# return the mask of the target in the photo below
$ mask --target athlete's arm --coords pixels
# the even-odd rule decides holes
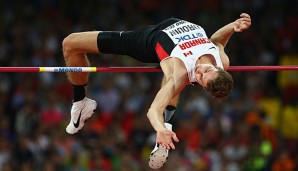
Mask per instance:
[[[241,17],[235,21],[228,24],[221,28],[212,35],[210,39],[213,43],[222,45],[224,48],[228,42],[230,37],[231,37],[234,32],[241,32],[249,28],[251,24],[251,19],[249,15],[245,13],[243,13],[239,16]]]
[[[171,99],[168,104],[169,105],[177,107],[177,106],[179,99],[179,94],[175,96],[171,98]],[[162,80],[161,87],[165,84],[167,80],[165,75]]]
[[[175,88],[180,86],[179,85],[175,85],[175,81],[174,78],[171,78],[166,81],[158,92],[149,110],[148,111],[147,116],[152,126],[155,130],[157,133],[157,143],[160,144],[168,149],[173,148],[171,149],[175,149],[175,147],[172,140],[176,141],[177,142],[179,141],[175,133],[171,131],[166,129],[164,125],[164,121],[163,112],[165,108],[169,103],[171,99],[177,95],[177,92],[180,92],[182,88],[177,89]]]

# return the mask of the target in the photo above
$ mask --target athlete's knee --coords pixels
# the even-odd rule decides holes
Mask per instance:
[[[79,34],[77,33],[73,33],[64,38],[63,43],[62,41],[63,54],[65,58],[70,56],[72,54],[77,52],[78,50],[77,46],[78,42],[77,43],[77,38]]]

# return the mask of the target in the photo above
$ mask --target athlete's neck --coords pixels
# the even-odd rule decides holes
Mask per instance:
[[[204,55],[203,55],[197,60],[196,64],[210,64],[216,66],[216,62],[214,57],[212,55],[206,54]]]

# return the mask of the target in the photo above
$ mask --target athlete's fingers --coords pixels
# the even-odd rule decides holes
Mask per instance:
[[[175,149],[175,145],[172,143],[170,143],[170,147],[174,150]]]
[[[172,137],[175,142],[179,142],[179,140],[177,136],[176,135],[175,133]]]
[[[243,13],[239,16],[245,18],[250,18],[250,14],[249,16],[247,13]]]
[[[249,18],[241,18],[241,21],[244,22],[251,22],[251,19]]]
[[[157,140],[157,144],[162,145],[162,142],[159,140]]]
[[[163,147],[167,149],[168,150],[172,149],[171,148],[169,144],[163,144]]]
[[[234,27],[234,31],[237,32],[242,32],[243,31],[242,27],[241,29],[239,25],[235,25]]]

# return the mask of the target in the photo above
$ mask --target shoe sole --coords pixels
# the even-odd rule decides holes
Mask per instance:
[[[168,150],[166,148],[162,147],[158,147],[158,149],[150,154],[149,162],[148,163],[150,168],[154,169],[158,169],[162,167],[166,162],[168,158]]]

